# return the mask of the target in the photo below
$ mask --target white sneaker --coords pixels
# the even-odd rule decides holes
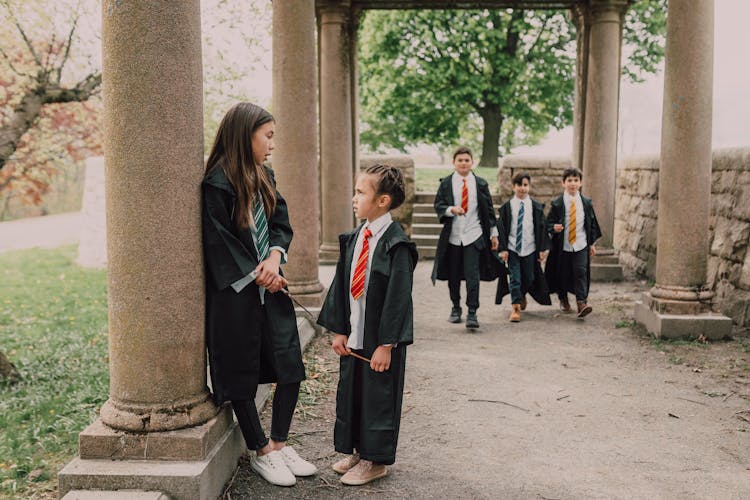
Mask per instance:
[[[292,486],[296,483],[296,479],[294,475],[285,464],[284,459],[279,451],[274,451],[262,456],[251,456],[250,461],[251,468],[269,483],[279,486]]]
[[[289,470],[296,476],[310,476],[316,473],[317,469],[315,465],[301,458],[296,451],[290,446],[285,446],[279,450],[284,461]]]

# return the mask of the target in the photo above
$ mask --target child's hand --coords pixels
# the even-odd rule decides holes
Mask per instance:
[[[499,253],[500,257],[503,261],[507,263],[509,254],[508,253],[507,249],[506,251],[503,251]]]
[[[335,353],[341,356],[348,356],[351,350],[347,345],[347,336],[342,334],[335,334],[334,338],[332,342],[332,347]]]
[[[554,232],[558,233],[563,231],[564,230],[564,226],[561,224],[554,224],[553,228]]]
[[[589,253],[592,257],[596,255],[596,247],[592,245],[589,248]]]
[[[491,237],[490,242],[491,240],[491,250],[495,251],[496,250],[498,249],[499,245],[499,241],[497,237]]]
[[[264,260],[257,266],[255,270],[257,274],[256,283],[260,286],[264,287],[272,293],[276,293],[282,288],[288,285],[287,280],[279,274],[281,256],[279,252],[275,250],[271,252],[268,258]]]
[[[543,264],[546,260],[550,251],[547,250],[545,251],[540,252],[538,261]]]
[[[465,215],[465,211],[459,206],[454,206],[452,207],[451,208],[451,212],[455,215]]]
[[[391,360],[391,352],[392,346],[381,346],[383,345],[377,347],[372,356],[370,365],[371,369],[377,372],[383,372],[389,369]]]

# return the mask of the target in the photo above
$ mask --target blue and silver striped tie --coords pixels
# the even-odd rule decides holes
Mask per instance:
[[[519,207],[516,234],[516,240],[515,245],[516,253],[520,255],[522,249],[523,227],[523,221],[525,210],[525,204],[522,202]]]

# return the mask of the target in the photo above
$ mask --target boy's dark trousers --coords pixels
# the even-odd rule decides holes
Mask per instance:
[[[521,257],[513,251],[509,249],[508,254],[508,260],[509,282],[512,304],[520,304],[522,300],[534,281],[536,252],[533,252],[527,256]]]
[[[449,264],[449,279],[448,279],[450,298],[454,307],[459,307],[461,298],[460,291],[461,275],[465,276],[467,293],[466,304],[470,311],[476,311],[479,306],[479,285],[480,277],[479,264],[481,251],[476,242],[466,246],[460,246],[448,244],[447,253],[447,257]]]
[[[586,301],[588,296],[589,288],[588,270],[589,256],[588,258],[589,246],[577,252],[573,252],[561,251],[560,274],[561,279],[559,283],[558,297],[561,299],[566,298],[568,291],[572,291],[575,295],[577,301]]]

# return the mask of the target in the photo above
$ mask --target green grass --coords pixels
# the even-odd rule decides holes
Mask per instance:
[[[416,168],[416,191],[436,192],[441,178],[445,177],[453,173],[454,169],[450,167],[440,169],[432,168]],[[497,169],[489,167],[475,167],[473,170],[476,175],[483,178],[488,181],[492,193],[498,193],[496,180],[497,174]]]
[[[106,272],[81,269],[75,265],[76,247],[72,246],[53,250],[27,250],[0,255],[0,348],[17,367],[23,380],[15,385],[0,384],[0,497],[55,497],[57,471],[76,453],[78,433],[95,419],[97,411],[105,401],[109,392]]]

